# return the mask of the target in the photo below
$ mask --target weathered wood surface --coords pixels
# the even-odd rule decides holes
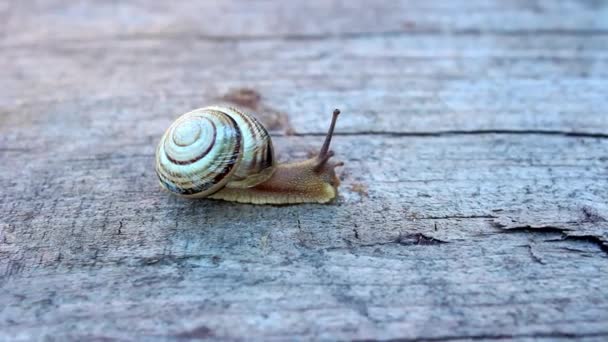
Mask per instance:
[[[21,1],[0,3],[0,235],[0,340],[101,340],[244,339],[277,340],[307,339],[554,340],[567,338],[604,341],[608,336],[608,7],[603,1],[317,1],[301,2],[105,2]],[[345,164],[340,198],[335,204],[274,207],[176,199],[159,190],[152,170],[154,147],[162,131],[179,113],[216,101],[235,102],[258,113],[273,131],[281,160],[301,158],[320,145],[331,108],[343,108],[334,148]]]

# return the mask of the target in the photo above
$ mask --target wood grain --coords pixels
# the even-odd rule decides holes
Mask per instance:
[[[63,2],[47,0],[0,4],[0,137],[0,340],[433,340],[605,340],[608,336],[608,190],[607,6],[600,1],[310,1],[302,3],[271,1],[176,2],[164,4],[144,1]],[[214,102],[235,104],[257,114],[272,131],[280,160],[302,159],[319,147],[333,107],[342,109],[333,148],[342,162],[340,198],[332,205],[254,206],[207,200],[192,201],[175,198],[160,190],[153,172],[154,148],[161,134],[178,114]]]

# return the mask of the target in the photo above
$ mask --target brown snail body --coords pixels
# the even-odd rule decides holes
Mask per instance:
[[[327,203],[337,196],[339,181],[333,169],[343,164],[330,161],[333,154],[329,147],[339,111],[335,109],[327,136],[319,154],[307,160],[283,164],[277,164],[271,139],[267,131],[254,117],[233,108],[212,106],[191,111],[179,117],[164,134],[156,150],[156,172],[162,187],[177,195],[190,198],[208,198],[245,203],[268,204]]]

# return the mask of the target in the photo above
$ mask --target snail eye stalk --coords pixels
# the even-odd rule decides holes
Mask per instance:
[[[334,154],[334,152],[329,150],[329,149],[334,132],[335,127],[340,111],[339,109],[335,109],[332,114],[332,118],[329,129],[324,142],[319,153],[317,157],[318,162],[315,167],[315,171],[319,171]]]

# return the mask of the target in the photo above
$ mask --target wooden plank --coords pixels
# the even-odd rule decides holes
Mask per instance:
[[[522,217],[521,224],[540,222],[562,225],[587,222],[590,216],[599,216],[593,221],[602,222],[607,202],[605,170],[608,161],[605,157],[606,139],[505,135],[453,136],[444,137],[381,137],[371,136],[341,137],[335,142],[339,157],[346,162],[343,172],[342,198],[337,205],[344,214],[344,227],[350,227],[359,222],[372,227],[384,217],[388,235],[410,220],[442,240],[450,240],[449,232],[437,232],[432,222],[415,222],[425,217],[448,218],[455,216],[478,216],[483,219]],[[47,141],[47,147],[27,150],[28,158],[23,158],[23,149],[3,149],[3,160],[13,167],[3,169],[1,186],[4,191],[3,212],[8,213],[18,207],[23,215],[18,217],[4,216],[5,222],[15,224],[47,213],[38,211],[51,200],[57,199],[59,213],[48,212],[49,219],[60,221],[48,225],[61,227],[82,213],[69,212],[86,200],[92,212],[105,212],[113,208],[118,213],[123,211],[137,220],[141,219],[139,208],[154,205],[199,207],[230,207],[224,203],[212,201],[191,201],[172,198],[161,192],[152,173],[154,145],[129,143],[130,135],[116,136],[112,142],[84,138],[81,130],[73,130],[73,136],[64,137],[65,142]],[[275,138],[281,159],[300,159],[320,145],[320,139],[314,137],[300,138]],[[260,211],[289,212],[300,207],[267,207],[262,209],[252,206],[252,215]],[[365,217],[355,214],[363,206],[370,208],[370,214]],[[103,199],[111,199],[113,194],[124,194],[124,198],[117,197],[112,201],[124,201],[119,205]],[[167,208],[157,207],[150,215],[162,214]],[[69,231],[57,230],[61,241]],[[365,187],[364,193],[352,187],[357,184]],[[51,232],[37,229],[47,237]],[[31,212],[23,211],[29,202]],[[83,220],[95,218],[88,215]]]
[[[266,1],[178,2],[167,4],[146,1],[69,3],[49,0],[0,4],[0,106],[0,340],[174,340],[178,339],[331,340],[375,339],[422,340],[558,340],[604,341],[608,336],[608,153],[606,5],[596,1],[362,1],[312,1],[299,3]],[[345,161],[338,201],[330,205],[254,206],[207,200],[188,201],[161,192],[153,172],[154,147],[163,131],[178,114],[212,102],[232,103],[256,113],[272,131],[280,160],[302,159],[319,147],[333,107],[343,109],[334,145],[338,159]]]
[[[164,125],[181,113],[214,102],[241,87],[252,89],[262,96],[261,105],[252,108],[261,115],[283,113],[288,117],[293,131],[304,134],[325,132],[327,113],[339,106],[348,118],[341,123],[340,132],[357,133],[419,133],[461,131],[541,131],[605,135],[608,131],[608,117],[604,112],[608,100],[604,95],[608,47],[604,38],[558,37],[445,38],[430,35],[381,39],[267,43],[263,42],[235,43],[161,40],[127,42],[69,43],[56,47],[27,47],[7,50],[0,60],[7,68],[0,71],[0,83],[6,90],[0,99],[0,109],[6,112],[19,111],[23,115],[34,116],[28,122],[69,115],[75,120],[89,114],[109,125],[138,126],[142,120],[151,121],[163,120]],[[104,114],[100,116],[95,107],[100,107]],[[158,131],[147,133],[157,137]]]
[[[3,158],[14,167],[3,171],[3,232],[2,257],[4,301],[9,305],[2,312],[5,336],[15,336],[20,331],[70,338],[98,337],[123,338],[134,335],[122,331],[134,316],[137,336],[173,336],[195,332],[224,339],[246,335],[255,338],[296,336],[302,338],[392,337],[425,338],[452,336],[604,336],[608,309],[606,252],[606,191],[606,140],[536,136],[370,137],[340,137],[334,146],[346,163],[341,201],[329,206],[260,207],[211,201],[186,201],[162,194],[151,174],[153,146],[133,144],[117,152],[116,147],[132,138],[124,134],[111,143],[73,139],[71,153],[60,153],[67,145],[56,143],[45,149],[28,151],[31,159],[20,158],[20,151],[4,151]],[[318,138],[277,138],[283,155],[301,158],[306,150],[318,147]],[[514,226],[538,225],[555,228],[508,233],[498,223],[512,217]],[[116,321],[97,329],[99,321],[111,316]],[[580,233],[597,241],[572,238]],[[233,321],[249,322],[235,328]],[[74,130],[72,139],[80,136],[82,131]],[[65,329],[76,321],[76,329]],[[11,176],[19,169],[21,178]]]
[[[608,24],[603,16],[607,5],[601,1],[553,0],[529,1],[490,1],[482,0],[447,2],[440,0],[433,0],[422,3],[412,0],[397,1],[385,0],[371,2],[363,0],[312,1],[296,4],[273,1],[246,2],[235,0],[216,2],[181,1],[170,3],[159,3],[142,0],[125,2],[66,2],[58,0],[48,1],[22,1],[14,5],[5,28],[5,41],[17,43],[37,43],[44,40],[94,40],[108,38],[133,39],[163,36],[167,37],[194,36],[206,39],[293,39],[324,38],[381,34],[417,33],[421,32],[467,34],[515,34],[534,35],[539,32],[549,32],[558,36],[564,33],[585,34],[607,34]]]

